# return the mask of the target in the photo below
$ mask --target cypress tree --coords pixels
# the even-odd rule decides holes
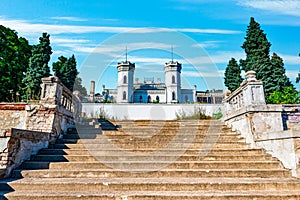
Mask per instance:
[[[50,35],[46,33],[43,33],[41,37],[39,39],[39,43],[38,45],[34,45],[32,51],[32,55],[29,60],[29,67],[27,70],[25,78],[24,77],[23,82],[25,86],[26,98],[29,99],[39,99],[41,90],[40,85],[42,81],[41,80],[41,79],[50,75],[50,69],[48,65],[49,60],[50,62],[50,57],[52,53],[52,49],[50,45]]]
[[[276,91],[283,91],[285,86],[293,86],[285,74],[285,70],[283,60],[274,52],[270,60],[270,51],[271,43],[267,39],[266,35],[262,29],[261,30],[260,24],[255,21],[253,17],[251,17],[249,26],[247,28],[245,40],[242,46],[245,51],[246,55],[246,60],[240,60],[240,65],[245,72],[253,70],[257,72],[257,79],[262,80],[264,84],[265,93],[267,101],[270,94]]]
[[[58,78],[59,78],[66,87],[72,91],[73,91],[75,80],[78,74],[78,72],[76,66],[76,60],[74,55],[72,55],[69,59],[63,56],[58,57],[58,61],[53,63],[53,70]]]
[[[256,71],[257,72],[257,76],[258,80],[263,78],[263,74],[261,73],[262,69],[263,68],[267,68],[265,67],[270,66],[270,60],[269,55],[271,44],[267,39],[266,35],[262,29],[261,31],[260,24],[255,21],[253,17],[251,17],[249,26],[247,28],[245,40],[242,46],[242,47],[245,51],[246,55],[246,59],[244,60],[240,59],[240,65],[245,72],[252,70]]]
[[[240,85],[243,80],[241,76],[241,70],[237,62],[234,58],[231,58],[231,59],[228,64],[225,71],[225,80],[224,82],[226,87],[231,91],[233,91],[237,89]]]

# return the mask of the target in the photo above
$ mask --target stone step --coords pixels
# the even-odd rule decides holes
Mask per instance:
[[[85,144],[91,144],[95,143],[98,144],[110,142],[121,144],[125,144],[132,143],[130,144],[141,143],[166,143],[173,142],[177,143],[188,142],[198,142],[196,143],[202,142],[200,143],[206,142],[206,143],[210,142],[217,143],[215,142],[222,143],[245,143],[245,139],[232,138],[214,137],[198,139],[196,137],[193,141],[193,138],[179,138],[175,139],[171,138],[162,138],[158,137],[152,138],[145,138],[131,137],[133,138],[120,139],[110,138],[106,138],[86,139],[61,139],[57,140],[57,143],[76,144],[84,143]]]
[[[39,151],[40,156],[41,155],[89,155],[103,152],[103,154],[115,155],[119,153],[120,151],[121,150],[115,149],[98,149],[100,150],[94,149],[88,149],[90,150],[84,149],[43,149]],[[250,149],[221,149],[217,150],[213,149],[214,150],[196,149],[188,149],[183,152],[186,154],[194,154],[205,153],[208,155],[249,155],[262,154],[266,152],[262,149],[252,149],[248,148]],[[122,149],[122,151],[134,153],[147,154],[159,150],[155,148],[152,149],[139,149],[141,150],[133,149]],[[167,149],[166,148],[165,153],[174,153],[181,152],[182,154],[182,150],[178,149]]]
[[[221,133],[212,133],[206,134],[208,133],[199,134],[201,133],[191,134],[181,134],[171,133],[167,132],[162,134],[147,134],[137,133],[129,134],[121,132],[110,132],[108,133],[106,132],[102,134],[67,134],[63,136],[63,139],[96,139],[107,138],[116,139],[137,138],[158,138],[158,137],[163,139],[166,138],[172,138],[176,136],[181,138],[184,137],[194,137],[197,139],[202,139],[206,137],[229,138],[241,138],[240,134],[234,133],[227,134]]]
[[[39,179],[31,178],[23,179],[11,181],[8,185],[15,190],[22,191],[22,190],[47,191],[88,191],[92,192],[97,191],[161,191],[208,191],[212,190],[217,192],[226,190],[229,191],[241,190],[246,191],[251,191],[256,190],[258,191],[267,190],[271,191],[280,190],[300,191],[300,186],[299,181],[291,178],[282,179],[272,178],[238,178],[234,179],[226,178],[147,178],[143,179],[131,178],[110,178],[112,179],[102,178],[95,179],[89,178],[76,178],[72,179],[50,178],[43,178]],[[0,190],[9,190],[6,183],[0,181]]]
[[[105,169],[116,166],[116,168],[134,168],[139,169],[144,168],[148,166],[152,166],[155,168],[163,166],[169,169],[183,168],[190,169],[251,169],[283,169],[281,163],[277,161],[187,161],[176,161],[172,162],[160,161],[155,161],[154,163],[150,161],[134,161],[136,162],[128,161],[105,161],[101,162],[99,161],[85,162],[81,161],[73,162],[60,162],[38,161],[24,161],[21,167],[23,169],[79,169]]]
[[[259,155],[240,155],[234,156],[230,155],[214,156],[206,156],[202,157],[201,155],[184,155],[176,154],[162,155],[152,154],[148,155],[134,154],[112,155],[107,154],[105,155],[99,155],[95,154],[91,155],[43,155],[37,154],[39,155],[33,155],[31,158],[32,161],[42,161],[57,162],[88,161],[144,161],[173,161],[177,160],[184,161],[195,161],[199,160],[214,161],[257,161],[274,160],[274,158],[270,155],[263,154]]]
[[[220,155],[218,156],[225,155],[250,155],[263,154],[265,150],[261,149],[230,149],[226,150],[226,149],[201,151],[198,149],[188,149],[184,151],[185,150],[175,149],[168,149],[164,150],[159,150],[165,154],[170,154],[183,153],[187,155],[191,154],[198,155],[203,152],[207,155]],[[90,150],[84,149],[43,149],[39,151],[39,155],[94,155],[105,154],[112,155],[116,155],[120,154],[120,150],[116,149],[88,149]],[[128,152],[140,154],[149,154],[149,153],[157,151],[159,149],[142,149],[138,150],[134,149],[127,149],[129,150],[122,149],[122,155],[124,152]]]
[[[158,200],[156,199],[165,200],[222,200],[226,199],[243,200],[286,200],[300,200],[300,191],[297,190],[293,191],[286,190],[278,191],[259,191],[255,190],[251,191],[242,191],[238,190],[236,191],[192,191],[140,191],[113,191],[115,192],[107,191],[97,191],[93,192],[87,191],[74,191],[70,192],[54,191],[49,192],[37,191],[30,191],[30,193],[27,191],[17,191],[5,194],[3,198],[18,200],[30,200],[34,199],[45,200],[72,200],[76,199],[95,200],[101,199],[102,200]]]
[[[17,178],[58,178],[126,178],[145,178],[174,177],[186,178],[203,177],[212,177],[216,178],[221,177],[241,178],[243,177],[248,178],[252,177],[259,178],[284,178],[291,177],[290,171],[282,169],[161,169],[157,172],[155,168],[143,169],[135,169],[132,168],[128,169],[89,169],[83,170],[57,169],[53,169],[49,170],[45,169],[39,170],[14,170],[13,176]]]
[[[49,148],[62,149],[114,149],[118,148],[127,149],[138,149],[136,150],[145,149],[153,149],[155,148],[153,144],[149,144],[145,143],[138,145],[139,144],[133,145],[125,145],[127,144],[120,145],[112,144],[114,143],[108,144],[88,144],[84,143],[86,144],[53,144],[49,145]],[[214,149],[234,148],[237,149],[237,148],[244,149],[249,147],[249,145],[244,143],[240,143],[238,144],[234,143],[232,144],[228,143],[224,144],[212,144],[208,146]],[[206,150],[208,148],[206,144],[198,143],[196,144],[192,144],[187,147],[192,148],[199,148],[197,149],[203,148],[204,145]],[[187,145],[188,144],[176,143],[169,147],[168,145],[167,149],[175,147],[181,149]],[[162,144],[157,144],[155,149],[159,148],[162,148]]]

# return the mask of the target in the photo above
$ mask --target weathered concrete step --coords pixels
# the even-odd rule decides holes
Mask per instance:
[[[175,169],[179,168],[186,169],[283,169],[281,163],[277,161],[215,161],[176,161],[172,162],[158,161],[153,162],[149,161],[138,161],[134,162],[130,161],[110,161],[78,162],[60,162],[36,161],[25,161],[22,165],[22,169],[79,169],[106,169],[115,166],[120,169],[121,168],[133,168],[140,169],[144,168],[148,166],[152,166],[155,168],[162,166],[169,169]]]
[[[207,155],[234,155],[232,156],[239,155],[249,155],[264,154],[264,150],[260,149],[235,149],[225,150],[227,149],[221,150],[223,149],[217,150],[210,150],[204,151],[206,150],[192,149],[185,150],[181,149],[168,149],[164,150],[154,149],[139,149],[141,150],[133,149],[127,149],[129,150],[122,149],[121,153],[127,152],[139,154],[148,154],[150,153],[159,151],[160,153],[169,154],[183,153],[187,155],[190,154],[197,154],[204,153]],[[43,149],[39,151],[39,155],[96,155],[94,154],[99,155],[103,154],[108,155],[116,155],[120,154],[120,150],[118,149],[106,149],[100,148],[102,149],[88,149],[90,150],[84,149]]]
[[[113,139],[128,139],[132,138],[139,139],[145,139],[158,138],[156,139],[172,138],[179,135],[168,133],[161,133],[155,134],[157,133],[151,134],[141,134],[143,133],[135,134],[129,134],[120,132],[117,132],[109,134],[104,133],[103,135],[99,134],[67,134],[63,136],[63,139],[95,139],[99,140],[108,138]],[[237,138],[241,138],[241,135],[236,133],[225,134],[213,133],[205,134],[207,133],[201,134],[197,133],[195,134],[182,134],[183,136],[188,137],[195,137],[195,139],[202,139],[206,137],[213,137],[221,139],[224,138],[232,139]]]
[[[130,143],[132,144],[139,143],[137,144],[145,143],[149,144],[150,143],[170,143],[168,142],[179,143],[185,142],[202,143],[204,142],[209,143],[217,143],[215,142],[222,143],[245,143],[245,139],[231,138],[207,138],[205,141],[204,138],[200,139],[195,138],[194,140],[191,138],[180,138],[176,139],[170,138],[140,138],[136,137],[134,138],[120,139],[116,139],[112,138],[112,139],[108,138],[90,139],[60,139],[55,143],[78,144],[82,143],[87,144],[94,144],[92,143],[101,144],[111,142],[121,144],[126,144]]]
[[[198,133],[196,134],[213,133],[217,133],[228,134],[232,133],[232,130],[225,128],[220,129],[214,128],[203,129],[197,128],[187,128],[189,127],[181,128],[176,128],[178,129],[173,128],[169,128],[164,130],[154,129],[147,130],[147,128],[139,128],[132,127],[128,128],[123,128],[116,131],[114,132],[119,132],[125,134],[167,134],[167,133],[171,134],[184,133],[189,134],[193,134]],[[79,134],[84,133],[89,133],[87,132],[79,132]],[[101,131],[104,133],[109,132],[107,131]],[[111,132],[106,134],[110,134],[114,131],[110,131]]]
[[[241,190],[246,191],[251,191],[255,190],[260,191],[267,190],[271,191],[278,190],[300,191],[300,181],[291,178],[287,179],[265,178],[238,178],[234,179],[226,178],[142,178],[144,179],[136,178],[113,178],[109,179],[103,178],[94,179],[90,178],[74,178],[70,179],[52,178],[43,178],[39,179],[33,178],[27,178],[9,182],[8,184],[4,181],[0,181],[0,190],[9,190],[8,185],[12,189],[20,191],[20,190],[51,191],[119,191],[196,191],[206,191],[213,190],[217,192],[226,190],[231,191]]]
[[[29,194],[28,191],[17,191],[10,193],[5,194],[5,199],[24,200],[30,200],[34,199],[45,200],[72,200],[76,199],[95,200],[138,200],[194,200],[222,200],[226,199],[241,200],[284,200],[300,200],[300,191],[258,191],[254,190],[252,191],[219,191],[221,192],[213,191],[148,191],[128,191],[124,192],[118,191],[111,192],[103,191],[97,191],[93,192],[87,191],[58,192],[54,191],[49,192],[37,191],[31,191]]]
[[[125,145],[127,144],[120,145],[112,144],[114,143],[108,144],[88,144],[84,143],[86,144],[54,144],[49,145],[49,148],[70,149],[110,149],[114,148],[131,149],[138,149],[136,150],[143,149],[149,149],[160,148],[164,145],[158,144],[150,144],[144,143],[139,146],[138,143],[135,147],[135,145]],[[234,143],[232,144],[228,143],[224,144],[213,144],[212,142],[212,146],[208,146],[213,148],[214,149],[220,149],[227,148],[225,149],[232,148],[239,148],[243,149],[248,148],[249,145],[244,143],[240,143],[238,144]],[[199,143],[195,144],[192,144],[188,147],[193,149],[196,148],[201,149],[204,145],[206,149],[208,148],[205,144]],[[182,143],[176,143],[172,145],[175,146],[179,148],[182,148]]]
[[[233,155],[211,156],[191,155],[170,154],[168,155],[151,154],[149,155],[134,154],[112,155],[100,155],[95,154],[91,155],[33,155],[31,158],[32,161],[40,161],[61,162],[84,161],[95,161],[99,160],[112,161],[165,161],[176,161],[174,160],[189,161],[205,160],[210,161],[256,161],[275,160],[271,155],[264,154],[258,155],[248,155],[250,156],[245,155],[231,156]]]
[[[145,125],[152,125],[177,124],[182,124],[186,125],[190,124],[192,125],[196,124],[203,125],[211,124],[220,125],[225,125],[223,124],[225,123],[220,120],[122,120],[120,121],[110,121],[114,124],[126,125],[134,125],[138,126]]]
[[[238,177],[240,178],[244,177],[269,178],[284,178],[291,177],[290,171],[281,169],[162,169],[158,171],[152,171],[157,169],[153,168],[145,169],[135,169],[132,168],[128,169],[100,169],[72,170],[68,169],[34,170],[14,170],[14,177],[19,178],[19,177],[30,178],[95,178],[122,178],[126,177],[135,178],[148,178],[171,177],[175,177],[185,178],[193,177],[191,178],[200,177],[230,177],[234,178]]]

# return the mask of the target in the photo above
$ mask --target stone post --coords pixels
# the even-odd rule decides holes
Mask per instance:
[[[63,103],[62,102],[62,97],[63,85],[59,79],[55,76],[48,76],[50,77],[42,78],[42,82],[41,87],[42,88],[41,95],[40,103],[46,103],[55,105]]]
[[[254,71],[249,71],[245,74],[246,78],[246,82],[244,84],[245,86],[242,93],[243,93],[243,106],[254,105],[264,105],[266,104],[265,99],[263,84],[263,82],[256,79],[256,72]]]

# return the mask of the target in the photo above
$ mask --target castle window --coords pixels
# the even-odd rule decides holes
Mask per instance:
[[[152,96],[148,95],[148,103],[152,102],[151,101],[151,97]]]
[[[127,77],[128,76],[124,75],[123,80],[123,84],[127,84]]]
[[[176,96],[175,92],[172,92],[172,100],[176,100]]]
[[[126,100],[126,91],[124,91],[123,94],[123,100]]]
[[[175,76],[173,74],[172,79],[172,84],[175,84]]]
[[[185,97],[185,102],[188,102],[189,100],[187,94]]]

